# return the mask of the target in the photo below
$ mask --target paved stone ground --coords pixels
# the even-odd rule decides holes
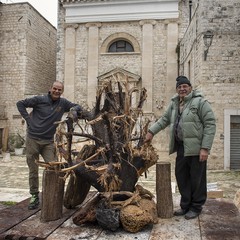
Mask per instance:
[[[7,154],[2,154],[0,157],[0,202],[5,201],[13,201],[18,202],[23,200],[29,197],[28,188],[28,169],[26,164],[24,155],[20,156],[16,156]],[[214,171],[208,171],[208,183],[217,183],[218,189],[223,190],[223,197],[226,198],[233,199],[237,190],[240,189],[240,171],[223,171],[218,170]],[[145,176],[140,177],[139,182],[140,185],[149,190],[154,194],[156,194],[155,173],[155,165],[149,169],[146,179]],[[174,163],[172,163],[172,189],[176,196],[178,195],[178,192],[175,181],[174,172]],[[40,179],[39,183],[41,188],[42,176],[43,168],[39,167],[39,174]]]
[[[153,228],[149,227],[136,234],[132,234],[122,231],[114,232],[116,233],[103,232],[96,238],[96,236],[91,238],[82,238],[84,234],[88,234],[90,230],[86,228],[85,232],[82,232],[81,239],[102,239],[128,240],[133,239],[142,240],[149,239],[153,240],[162,239],[182,239],[186,240],[197,239],[202,240],[205,238],[201,236],[201,231],[199,227],[199,223],[197,219],[187,221],[183,218],[174,217],[171,219],[160,219],[158,224],[154,225]],[[9,201],[19,202],[29,197],[28,188],[28,169],[25,160],[25,156],[18,156],[0,155],[0,202]],[[240,189],[240,171],[208,171],[208,183],[217,183],[218,188],[222,190],[224,199],[233,201],[236,191]],[[156,194],[155,183],[155,165],[149,169],[147,179],[143,175],[139,180],[139,184],[153,193]],[[177,188],[173,188],[173,197],[174,209],[178,208],[179,198],[179,194]],[[172,165],[172,186],[174,186],[175,181],[173,167],[174,169],[174,162]],[[40,180],[40,186],[41,184],[42,169],[41,167],[39,172]],[[55,233],[58,235],[56,239],[61,239],[58,237],[62,234]],[[0,204],[0,209],[5,207],[4,205]],[[52,234],[50,239],[55,239]],[[65,222],[67,225],[72,223]],[[158,237],[161,232],[161,238]],[[71,231],[76,228],[74,226]],[[64,230],[64,227],[59,230]]]

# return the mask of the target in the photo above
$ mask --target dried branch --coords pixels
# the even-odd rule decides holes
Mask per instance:
[[[100,148],[102,149],[98,149],[97,152],[90,157],[79,163],[75,165],[68,168],[61,169],[61,172],[66,172],[71,171],[77,168],[78,167],[79,167],[94,159],[96,157],[101,153],[105,151],[105,148]]]

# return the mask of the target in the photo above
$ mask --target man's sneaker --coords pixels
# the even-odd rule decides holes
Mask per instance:
[[[28,209],[31,210],[38,208],[39,204],[39,199],[38,194],[33,194],[30,200],[30,202],[28,206]]]

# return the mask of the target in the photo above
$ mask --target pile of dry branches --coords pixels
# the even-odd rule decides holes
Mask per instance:
[[[65,173],[65,180],[69,175],[70,177],[64,198],[64,205],[68,208],[73,208],[83,202],[91,186],[95,187],[99,192],[109,192],[124,191],[133,193],[139,177],[150,167],[156,163],[158,158],[155,150],[151,144],[145,144],[144,139],[150,121],[144,117],[142,110],[143,104],[147,97],[146,90],[132,87],[126,76],[120,74],[116,74],[106,81],[98,88],[95,107],[91,110],[82,112],[78,122],[73,122],[70,117],[65,121],[60,122],[56,132],[55,139],[58,155],[59,162],[48,163],[50,167],[58,165],[58,170]],[[81,142],[84,138],[86,142]]]

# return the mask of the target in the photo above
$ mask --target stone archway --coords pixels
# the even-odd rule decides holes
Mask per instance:
[[[138,97],[137,91],[139,91],[141,87],[141,76],[138,75],[130,72],[124,69],[120,68],[114,68],[114,69],[99,76],[98,77],[98,85],[103,85],[105,81],[111,81],[116,83],[117,85],[118,80],[122,85],[126,81],[130,82],[129,83],[130,88],[132,92],[131,97],[132,106],[135,107],[139,99],[137,99]]]

